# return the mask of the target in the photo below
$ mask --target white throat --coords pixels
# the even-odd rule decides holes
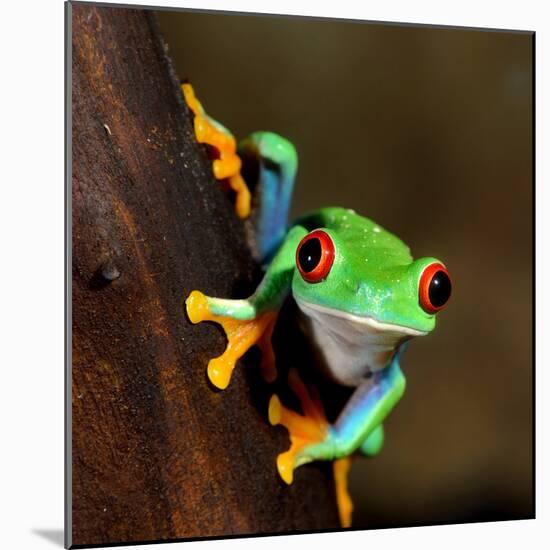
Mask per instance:
[[[387,366],[398,346],[405,341],[415,336],[425,335],[425,332],[401,326],[379,322],[372,318],[354,315],[346,312],[309,303],[295,299],[303,315],[302,326],[309,336],[325,370],[336,382],[348,386],[358,386],[368,373],[377,371]]]

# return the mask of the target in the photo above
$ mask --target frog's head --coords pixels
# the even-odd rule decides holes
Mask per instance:
[[[296,269],[293,279],[293,294],[298,304],[316,326],[323,326],[330,338],[346,341],[352,345],[386,350],[379,361],[372,361],[371,370],[381,367],[386,359],[399,344],[415,336],[427,334],[435,327],[437,313],[446,305],[451,293],[451,280],[445,265],[437,259],[429,257],[413,260],[407,246],[396,237],[366,218],[361,218],[361,222],[333,228],[316,229],[303,238],[296,251]]]

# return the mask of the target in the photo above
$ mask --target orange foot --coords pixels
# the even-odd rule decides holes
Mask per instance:
[[[282,479],[288,484],[292,483],[294,469],[308,461],[302,456],[302,452],[309,446],[323,442],[328,434],[329,426],[321,400],[313,389],[310,393],[303,383],[295,369],[290,369],[289,374],[289,386],[299,399],[304,413],[301,415],[283,406],[277,395],[273,395],[270,401],[268,413],[270,423],[274,425],[281,424],[289,431],[291,445],[289,450],[277,456],[277,468]],[[351,457],[345,457],[334,461],[333,466],[337,503],[342,527],[350,527],[353,505],[347,487],[347,477],[351,464]]]
[[[227,180],[231,188],[236,194],[235,210],[241,219],[247,218],[250,213],[251,196],[248,188],[240,173],[242,162],[236,152],[237,146],[235,139],[227,129],[206,114],[200,102],[196,97],[192,85],[187,83],[181,86],[185,100],[194,115],[194,130],[197,141],[214,147],[220,157],[213,161],[214,177],[219,180]]]
[[[207,370],[208,376],[213,385],[224,390],[228,385],[237,360],[241,358],[252,345],[258,344],[262,352],[262,362],[261,366],[263,375],[267,381],[272,382],[276,377],[275,359],[271,343],[271,337],[277,317],[277,312],[270,312],[263,314],[252,320],[238,320],[230,317],[218,315],[211,313],[208,303],[208,297],[199,291],[193,291],[186,300],[187,313],[191,322],[195,324],[204,321],[213,321],[222,325],[228,340],[226,349],[222,355],[209,361]]]
[[[351,455],[343,458],[335,460],[333,463],[333,473],[335,482],[337,503],[339,512],[341,526],[347,528],[351,526],[351,522],[353,509],[353,504],[348,489],[348,474],[352,463]]]

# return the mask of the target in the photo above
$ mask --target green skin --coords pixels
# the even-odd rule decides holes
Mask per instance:
[[[369,456],[380,452],[384,437],[382,422],[405,392],[405,380],[398,362],[411,336],[425,334],[434,330],[437,315],[428,313],[419,304],[419,279],[425,267],[439,260],[432,258],[413,259],[408,248],[402,241],[370,220],[344,208],[323,208],[299,219],[291,226],[277,252],[269,264],[263,280],[253,295],[245,300],[207,299],[212,313],[239,319],[252,319],[265,312],[278,310],[289,294],[300,304],[322,307],[324,314],[320,322],[330,324],[337,318],[351,316],[384,324],[381,333],[411,329],[408,334],[396,339],[387,364],[375,369],[367,367],[346,384],[358,387],[323,442],[307,446],[297,458],[296,466],[315,460],[330,460],[346,456],[358,450]],[[321,228],[334,240],[335,256],[331,270],[322,282],[310,283],[303,279],[296,265],[296,251],[302,238],[312,230]],[[333,376],[339,366],[328,364],[327,373],[337,379],[343,376],[342,371]],[[326,344],[319,339],[316,344],[321,348]]]

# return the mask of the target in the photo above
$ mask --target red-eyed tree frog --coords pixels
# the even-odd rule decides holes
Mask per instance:
[[[268,409],[270,423],[284,425],[290,433],[291,448],[277,458],[278,473],[287,484],[292,483],[295,468],[312,461],[333,460],[338,502],[342,526],[350,526],[352,505],[347,490],[347,474],[350,465],[349,458],[355,451],[371,457],[380,451],[384,440],[383,422],[405,392],[405,378],[399,365],[408,342],[414,337],[426,335],[434,329],[438,312],[446,306],[451,294],[451,278],[444,264],[436,258],[427,257],[414,260],[407,245],[375,222],[348,209],[339,207],[321,208],[288,224],[287,219],[297,168],[297,156],[294,146],[281,136],[268,132],[256,132],[236,147],[234,139],[225,128],[205,114],[188,85],[184,85],[184,94],[195,115],[195,130],[198,140],[218,148],[218,162],[228,158],[233,170],[217,168],[224,178],[229,173],[236,181],[238,215],[246,217],[249,211],[249,195],[239,189],[246,185],[240,178],[241,159],[255,161],[261,207],[254,217],[258,254],[265,268],[265,275],[255,292],[247,300],[206,296],[196,289],[185,301],[190,322],[214,321],[222,325],[228,337],[227,348],[221,356],[210,360],[206,371],[213,386],[227,388],[236,361],[253,345],[258,344],[263,352],[262,367],[265,378],[272,382],[276,373],[271,337],[278,313],[285,299],[295,300],[321,369],[334,383],[356,388],[334,424],[328,424],[318,395],[306,388],[295,370],[290,373],[289,384],[302,402],[303,416],[284,407],[276,395],[272,396]]]

